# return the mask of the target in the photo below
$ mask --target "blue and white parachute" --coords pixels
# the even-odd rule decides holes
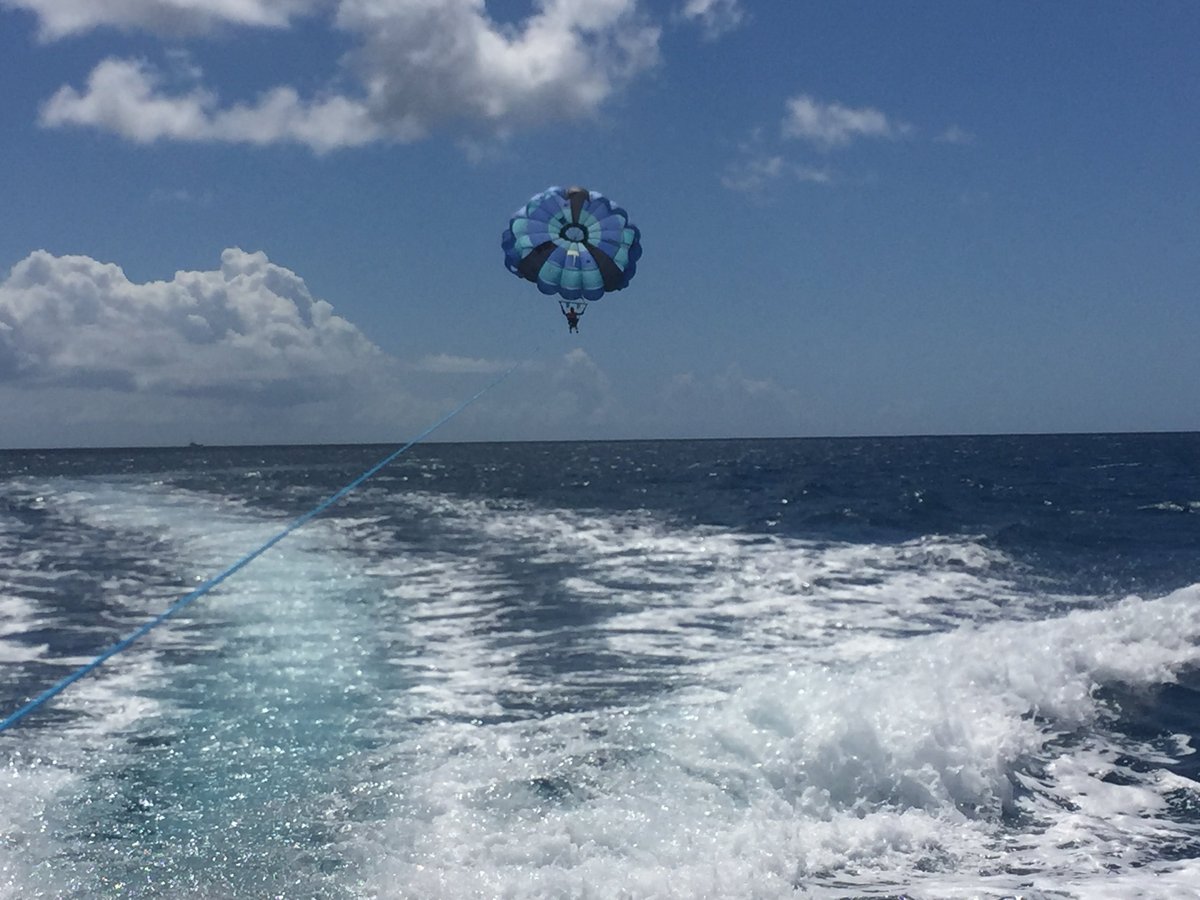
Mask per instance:
[[[636,264],[641,255],[640,231],[628,221],[628,214],[599,193],[579,187],[551,187],[533,197],[513,215],[502,237],[506,268],[520,277],[535,283],[543,294],[556,295],[581,312],[587,301],[599,300],[605,293],[625,288],[636,272]]]

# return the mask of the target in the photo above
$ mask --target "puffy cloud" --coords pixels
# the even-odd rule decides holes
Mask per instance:
[[[83,256],[58,256],[38,250],[16,264],[0,285],[0,446],[117,445],[202,442],[398,441],[412,437],[499,373],[511,370],[513,361],[435,353],[406,364],[386,354],[324,301],[313,297],[301,276],[259,254],[229,248],[214,271],[178,271],[170,280],[135,283],[119,266]],[[608,374],[580,348],[561,356],[526,364],[484,402],[470,407],[440,434],[446,438],[563,438],[607,435],[624,419]]]
[[[85,125],[107,130],[143,144],[165,139],[263,144],[286,141],[304,144],[318,152],[370,142],[382,133],[362,104],[338,95],[309,102],[302,101],[293,89],[281,86],[259,97],[256,103],[220,109],[215,94],[198,87],[173,95],[164,91],[164,77],[143,62],[110,58],[101,62],[90,74],[86,89],[81,92],[69,86],[62,87],[43,105],[41,117],[44,125]]]
[[[37,17],[42,40],[55,40],[84,33],[100,27],[144,30],[167,35],[203,33],[224,25],[278,28],[287,26],[294,17],[305,15],[329,4],[330,0],[0,0],[0,6],[29,11]]]
[[[680,10],[680,15],[685,19],[700,25],[706,38],[714,39],[739,26],[746,16],[739,0],[686,0]]]
[[[301,276],[259,254],[229,248],[214,271],[178,271],[169,281],[132,282],[119,266],[83,256],[58,256],[39,250],[18,263],[0,283],[0,447],[161,444],[166,443],[266,443],[406,440],[460,404],[469,387],[509,369],[513,362],[436,354],[407,365],[382,351],[328,303],[313,296]],[[588,405],[571,396],[571,383],[563,386],[557,415],[547,416],[545,405],[546,374],[517,372],[491,404],[478,404],[444,432],[449,436],[522,438],[537,434],[571,435],[576,424],[570,416],[588,413]],[[595,378],[583,380],[593,390]]]
[[[503,25],[488,17],[483,0],[338,0],[335,24],[355,38],[358,45],[347,55],[347,65],[360,84],[358,92],[303,98],[290,86],[273,87],[248,104],[222,106],[215,91],[197,85],[173,92],[162,75],[142,61],[109,58],[96,65],[82,90],[64,85],[42,108],[42,123],[49,126],[78,125],[100,128],[143,143],[161,139],[255,143],[300,142],[319,152],[383,139],[413,141],[442,126],[463,134],[506,134],[517,126],[589,116],[638,73],[657,64],[660,29],[640,14],[636,0],[539,0],[533,13],[518,25]],[[271,6],[272,10],[293,13],[315,4]]]
[[[48,125],[72,124],[91,125],[107,129],[139,142],[149,142],[164,137],[198,136],[209,128],[209,111],[216,99],[206,91],[196,89],[183,96],[163,97],[156,92],[156,78],[146,65],[135,61],[108,59],[99,64],[89,76],[87,89],[81,93],[70,87],[63,86],[42,107],[42,123]]]
[[[906,135],[911,131],[911,125],[891,120],[879,110],[867,107],[855,109],[836,103],[824,104],[807,95],[799,95],[788,100],[782,131],[785,137],[804,140],[822,149],[828,149],[847,145],[857,138],[894,138]]]
[[[487,16],[483,0],[342,0],[336,17],[340,27],[362,36],[362,46],[351,55],[351,63],[369,90],[371,107],[377,118],[394,126],[427,128],[448,123],[482,123],[502,133],[513,125],[589,114],[637,73],[657,63],[659,30],[640,16],[636,0],[540,0],[534,13],[518,26],[501,26]]]
[[[16,265],[0,287],[0,380],[19,386],[69,386],[188,396],[226,396],[285,405],[336,393],[383,355],[356,327],[334,313],[329,303],[313,298],[300,276],[258,254],[230,248],[222,254],[220,270],[176,273],[170,282],[131,283],[120,267],[83,256],[56,256],[38,250]]]
[[[0,447],[187,443],[263,443],[406,440],[441,418],[512,365],[512,360],[433,354],[406,364],[386,354],[324,301],[313,297],[301,276],[259,254],[229,248],[214,271],[179,271],[169,281],[132,282],[120,267],[84,256],[57,256],[38,250],[19,262],[0,284]],[[778,433],[796,433],[805,406],[798,393],[732,367],[720,372],[683,375],[660,387],[611,372],[580,348],[518,367],[499,389],[461,413],[438,434],[443,439],[565,439],[669,435],[764,433],[763,422],[777,423]]]

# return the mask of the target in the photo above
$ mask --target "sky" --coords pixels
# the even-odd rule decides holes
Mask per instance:
[[[1140,2],[674,0],[0,0],[0,448],[205,444],[404,442],[512,367],[512,374],[436,432],[439,440],[523,440],[1200,430],[1200,6],[1192,0]],[[500,236],[514,210],[546,186],[579,184],[606,194],[640,227],[644,253],[630,287],[592,304],[572,335],[555,302],[504,269]]]

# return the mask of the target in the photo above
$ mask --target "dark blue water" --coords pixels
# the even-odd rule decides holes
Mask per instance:
[[[0,739],[0,896],[495,897],[1191,896],[1200,880],[1200,770],[1193,749],[1200,734],[1200,434],[424,445],[414,448],[348,498]],[[0,716],[6,714],[265,540],[390,452],[385,447],[348,446],[0,452]]]

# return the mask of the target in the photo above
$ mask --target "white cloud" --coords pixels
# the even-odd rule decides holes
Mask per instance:
[[[542,0],[519,26],[500,25],[488,16],[483,0],[338,0],[334,22],[358,42],[345,61],[360,90],[305,99],[291,86],[272,87],[252,102],[223,107],[215,90],[198,85],[172,91],[163,75],[143,61],[109,58],[96,65],[82,90],[63,85],[43,106],[42,121],[46,126],[83,125],[110,131],[135,141],[219,141],[259,144],[296,141],[319,152],[386,139],[413,142],[436,128],[471,134],[503,135],[520,126],[591,115],[637,74],[657,64],[660,29],[639,13],[637,0]],[[271,12],[291,14],[316,7],[314,2],[271,5]],[[260,6],[227,0],[235,8]]]
[[[727,167],[720,180],[722,185],[728,189],[747,194],[761,194],[778,183],[795,181],[826,185],[834,183],[834,174],[827,168],[818,168],[792,163],[780,155],[747,155]]]
[[[794,161],[783,152],[777,152],[764,137],[762,129],[755,129],[748,139],[739,144],[739,157],[728,165],[720,177],[720,182],[725,188],[751,196],[763,197],[770,190],[783,184],[801,182],[828,185],[834,182],[835,176],[828,167],[819,168]]]
[[[836,103],[824,104],[808,95],[801,95],[788,99],[782,129],[784,137],[804,140],[822,149],[828,149],[847,145],[857,138],[898,138],[911,132],[911,126],[890,119],[881,111],[868,107],[855,109]]]
[[[292,88],[280,87],[261,95],[255,104],[240,104],[220,110],[216,95],[201,87],[171,94],[164,90],[165,77],[144,62],[111,58],[100,62],[90,75],[84,92],[64,85],[43,106],[40,119],[45,126],[82,125],[110,131],[141,144],[165,139],[263,144],[287,141],[304,144],[319,152],[369,142],[382,134],[363,105],[345,97],[333,96],[309,102],[302,101]]]
[[[332,0],[0,0],[0,6],[29,11],[37,17],[42,40],[54,40],[77,35],[102,27],[143,30],[164,35],[198,34],[226,25],[277,28],[287,27],[293,18],[311,13],[329,4]]]
[[[745,13],[740,0],[685,0],[679,14],[685,19],[700,25],[706,38],[714,39],[739,26],[745,18]]]
[[[83,256],[58,256],[38,250],[16,264],[0,284],[0,447],[209,443],[263,443],[408,440],[510,368],[513,360],[437,353],[406,363],[388,355],[324,301],[313,297],[301,276],[263,255],[229,248],[213,270],[176,272],[169,280],[136,282],[118,266]],[[437,433],[440,439],[571,439],[663,435],[764,433],[763,422],[778,423],[779,433],[796,433],[800,402],[794,393],[737,369],[682,376],[659,388],[643,379],[629,379],[578,347],[518,367],[507,380]]]
[[[117,265],[82,256],[58,256],[38,250],[19,262],[0,283],[0,447],[240,442],[397,441],[410,439],[500,373],[511,369],[513,361],[435,353],[408,364],[388,355],[324,301],[313,297],[301,276],[259,254],[229,248],[215,270],[177,272],[170,280],[135,282]],[[507,439],[597,437],[611,434],[625,420],[610,377],[584,350],[578,349],[516,369],[503,386],[459,416],[438,435],[446,439]]]
[[[722,185],[732,190],[749,193],[761,191],[778,180],[783,173],[786,163],[781,155],[746,157],[729,166],[721,178]]]
[[[381,359],[383,354],[354,325],[334,314],[329,303],[312,297],[303,280],[290,270],[270,262],[264,254],[232,249],[223,252],[220,270],[176,273],[172,280],[135,284],[118,267],[83,256],[55,256],[39,250],[17,264],[0,287],[0,382],[18,386],[66,386],[183,396],[221,396],[284,405],[341,392],[347,382]]]
[[[484,124],[489,130],[506,131],[512,125],[591,114],[631,77],[657,63],[659,30],[638,13],[637,0],[540,0],[534,13],[518,26],[502,26],[488,17],[483,0],[341,0],[337,16],[339,26],[361,37],[362,44],[351,56],[351,64],[368,90],[371,109],[379,121],[424,129],[451,123]]]
[[[324,301],[313,297],[301,276],[259,254],[229,248],[215,270],[177,272],[170,280],[132,282],[120,267],[84,256],[58,256],[38,250],[19,262],[0,283],[0,447],[206,443],[262,443],[407,440],[460,405],[464,398],[512,367],[512,361],[437,353],[406,364],[386,354]],[[643,380],[625,380],[579,347],[517,368],[509,379],[438,432],[441,439],[569,439],[660,435],[796,433],[804,407],[796,393],[732,366],[723,371],[683,375],[657,388]]]
[[[956,125],[951,125],[941,132],[935,139],[939,142],[960,145],[969,145],[974,143],[975,139],[975,135]]]
[[[512,366],[512,361],[494,360],[457,356],[443,353],[425,356],[413,365],[414,370],[438,374],[499,374]]]
[[[108,58],[99,64],[90,75],[86,92],[80,93],[69,87],[60,88],[43,106],[41,116],[44,125],[58,125],[66,123],[100,126],[139,142],[149,142],[165,136],[196,135],[207,127],[208,109],[216,102],[208,92],[198,89],[174,98],[159,97],[155,92],[157,79],[143,63]]]
[[[58,256],[38,250],[19,262],[0,283],[0,447],[128,445],[175,443],[265,443],[408,440],[463,402],[464,378],[480,387],[512,362],[438,354],[407,365],[382,351],[325,301],[313,297],[301,276],[259,254],[229,248],[215,270],[178,272],[168,281],[134,282],[119,266],[83,256]],[[594,415],[596,385],[605,379],[573,361],[534,376],[517,369],[505,388],[463,414],[442,436],[487,437],[571,436]]]
[[[771,189],[784,184],[798,182],[826,185],[847,182],[847,177],[825,165],[815,165],[800,159],[788,145],[795,140],[801,140],[822,151],[845,146],[859,138],[894,139],[911,135],[915,129],[909,124],[889,118],[881,111],[867,107],[855,109],[836,103],[821,103],[809,95],[801,94],[786,100],[786,113],[776,137],[764,136],[763,129],[756,129],[738,147],[739,157],[727,166],[719,179],[724,187],[747,195],[762,197]],[[958,138],[964,133],[954,131],[952,136]]]

